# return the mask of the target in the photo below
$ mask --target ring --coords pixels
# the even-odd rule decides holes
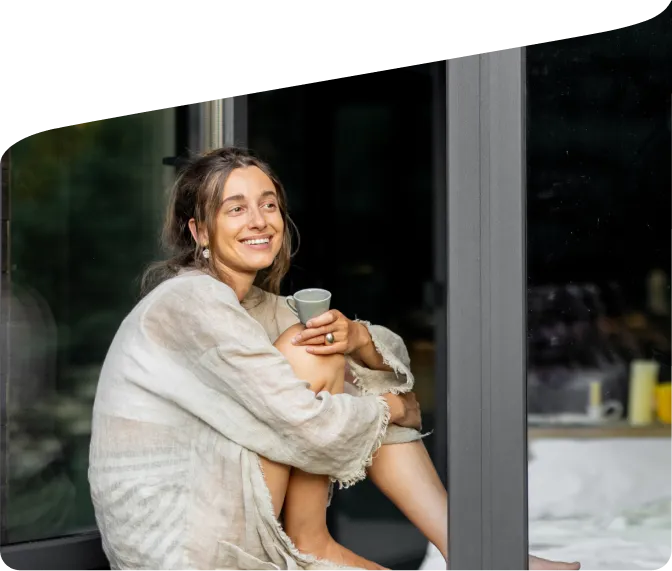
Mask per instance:
[[[331,333],[327,333],[325,336],[325,340],[327,344],[333,344],[335,340],[334,335]]]

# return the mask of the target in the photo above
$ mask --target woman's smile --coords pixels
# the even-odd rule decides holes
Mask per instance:
[[[233,169],[224,186],[222,200],[216,216],[214,235],[201,237],[202,243],[212,249],[217,264],[230,276],[234,274],[249,276],[272,266],[283,245],[284,222],[277,190],[269,176],[255,166]]]
[[[271,243],[274,237],[273,235],[265,234],[266,235],[253,236],[238,240],[243,244],[255,250],[269,250],[271,247]]]

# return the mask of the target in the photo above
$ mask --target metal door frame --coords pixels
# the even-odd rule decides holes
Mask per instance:
[[[248,138],[247,95],[215,100],[188,106],[188,149],[193,152],[201,152],[225,146],[238,146],[243,148],[247,146]]]
[[[526,369],[526,257],[524,48],[520,48],[447,61],[447,161],[448,287],[447,291],[448,377],[449,564],[456,569],[526,569],[528,564]]]

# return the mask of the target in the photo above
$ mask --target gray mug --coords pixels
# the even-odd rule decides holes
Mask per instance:
[[[305,325],[311,318],[319,316],[329,310],[332,295],[329,291],[317,288],[309,288],[298,291],[292,296],[288,296],[286,299],[287,304],[293,313],[298,316],[299,320]]]

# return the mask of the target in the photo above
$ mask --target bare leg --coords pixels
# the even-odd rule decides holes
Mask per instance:
[[[424,444],[420,441],[382,446],[376,455],[368,473],[374,483],[439,550],[447,561],[448,541],[448,512],[447,493],[432,463]],[[533,556],[529,556],[529,568],[539,570],[560,570],[579,569],[581,565],[546,560]]]
[[[448,535],[448,512],[447,493],[434,467],[424,444],[420,440],[411,443],[384,445],[379,449],[367,474],[375,484],[440,551],[447,559]]]
[[[441,552],[447,560],[448,519],[447,493],[439,478],[423,443],[417,442],[382,446],[377,453],[368,475],[380,489]],[[336,563],[370,569],[382,569],[378,565],[360,557],[336,543],[329,534],[326,524],[326,506],[328,490],[328,477],[310,474],[261,458],[265,476],[271,494],[276,515],[284,508],[285,529],[299,550]],[[292,345],[290,340],[302,327],[296,326],[286,331],[276,342],[276,346],[288,359],[298,377],[310,382],[312,391],[328,390],[333,393],[342,392],[344,373],[343,356],[321,357],[308,354],[304,348]],[[578,569],[580,565],[555,562],[530,556],[529,569],[549,570],[554,569]]]
[[[329,485],[328,477],[308,473],[261,458],[264,475],[272,497],[273,505],[276,515],[283,511],[285,531],[300,551],[337,564],[367,569],[383,569],[382,567],[357,555],[336,542],[329,533],[326,521],[326,515]],[[283,333],[274,345],[288,358],[297,377],[309,381],[312,390],[316,393],[325,390],[333,394],[343,392],[345,369],[344,355],[322,356],[312,355],[306,352],[304,347],[298,347],[291,344],[291,338],[304,328],[300,326],[294,326]]]

